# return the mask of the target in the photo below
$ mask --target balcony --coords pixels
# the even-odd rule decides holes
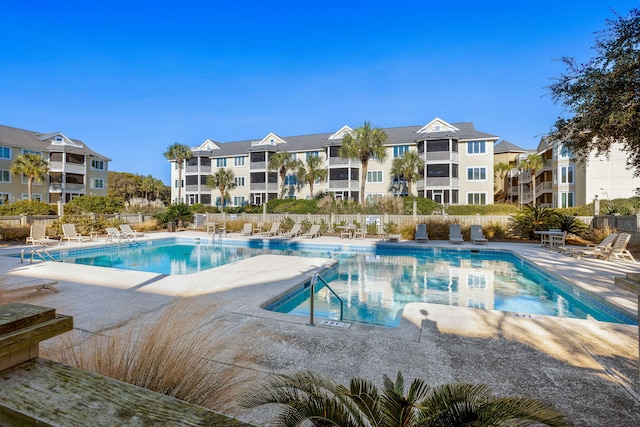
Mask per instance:
[[[440,151],[442,152],[426,152],[426,161],[450,161],[459,162],[459,152]]]
[[[205,185],[185,185],[185,191],[188,192],[205,192],[209,193],[213,190],[209,187]]]
[[[360,161],[356,160],[348,159],[340,157],[329,157],[329,166],[346,166],[344,165],[353,166],[361,166],[361,165]]]
[[[331,180],[333,181],[329,181],[329,189],[352,190],[359,190],[360,186],[360,182],[358,181],[340,180]]]
[[[422,179],[417,181],[417,188],[422,189],[430,187],[440,187],[459,188],[459,178],[453,178],[445,177],[443,178],[430,178]]]
[[[544,193],[552,192],[553,186],[552,182],[544,182],[537,185],[536,186],[536,197]]]
[[[49,164],[49,172],[62,172],[80,174],[86,174],[86,167],[84,164],[70,163],[66,163],[50,161]]]
[[[211,172],[211,166],[187,166],[185,169],[185,173],[192,174],[198,173],[205,174],[210,174]]]
[[[250,183],[250,191],[253,192],[265,192],[263,191],[272,192],[277,192],[279,191],[279,187],[277,183]]]
[[[68,183],[64,184],[60,183],[49,183],[49,193],[62,193],[63,191],[67,193],[73,192],[74,193],[85,193],[85,184],[72,184]]]
[[[267,162],[265,161],[261,162],[250,162],[250,169],[253,170],[260,170],[258,169],[265,170],[267,167]]]

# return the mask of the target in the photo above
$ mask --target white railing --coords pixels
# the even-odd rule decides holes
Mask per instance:
[[[329,181],[329,189],[345,189],[356,190],[360,188],[360,182],[358,181],[340,180],[331,180],[333,181]]]
[[[279,188],[277,183],[251,183],[250,186],[250,191],[277,191],[280,189]]]
[[[267,162],[265,161],[261,162],[250,162],[250,169],[266,169],[267,167]]]
[[[342,165],[356,166],[360,166],[360,162],[358,161],[353,160],[340,157],[329,157],[329,166]]]
[[[459,152],[454,152],[445,151],[441,152],[426,152],[426,161],[445,161],[443,160],[452,161],[459,161]]]

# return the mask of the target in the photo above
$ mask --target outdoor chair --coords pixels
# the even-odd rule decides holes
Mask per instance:
[[[615,242],[607,252],[606,260],[610,260],[613,256],[616,260],[623,260],[627,259],[635,263],[636,261],[633,256],[627,248],[627,246],[630,240],[631,236],[629,233],[620,233],[618,237]]]
[[[473,244],[486,244],[489,242],[488,241],[484,235],[482,230],[482,226],[480,225],[471,225],[471,235],[470,239]]]
[[[295,237],[300,235],[301,233],[302,224],[300,223],[295,223],[290,231],[286,232],[282,234],[282,237],[289,238]]]
[[[461,228],[459,224],[450,224],[449,242],[452,244],[462,244],[464,243],[464,239],[461,233]]]
[[[418,223],[417,225],[416,223],[415,241],[421,243],[427,242],[429,241],[427,229],[427,225],[424,223]],[[392,238],[390,234],[389,239]]]
[[[600,258],[604,258],[618,237],[618,233],[611,233],[603,239],[600,243],[596,244],[590,244],[583,248],[574,249],[569,251],[565,251],[571,256],[575,256],[577,259],[581,259],[583,256]]]
[[[50,245],[59,243],[59,240],[52,239],[46,235],[46,224],[33,224],[30,228],[30,236],[27,237],[26,242],[28,244],[39,245],[37,244],[46,245]]]
[[[89,236],[84,236],[78,233],[75,228],[75,224],[70,223],[68,224],[62,224],[62,228],[63,234],[59,242],[60,244],[65,238],[68,242],[75,241],[80,242],[89,241],[93,239]]]

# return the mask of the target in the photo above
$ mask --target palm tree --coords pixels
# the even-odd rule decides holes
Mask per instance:
[[[404,377],[399,372],[394,382],[385,375],[381,392],[368,380],[357,378],[351,379],[349,388],[309,371],[286,375],[277,375],[271,381],[242,399],[243,406],[252,407],[275,403],[285,406],[277,415],[280,425],[297,426],[308,420],[315,426],[345,426],[349,427],[374,426],[386,427],[391,426],[462,426],[531,425],[535,423],[551,426],[568,426],[567,419],[550,404],[527,398],[495,396],[485,384],[454,383],[431,387],[422,380],[414,379],[405,395]]]
[[[140,189],[143,191],[145,200],[146,199],[148,199],[148,195],[154,190],[155,186],[155,178],[153,178],[153,176],[149,174],[142,179],[140,185]]]
[[[221,197],[222,209],[224,212],[225,202],[226,198],[228,189],[236,188],[236,184],[234,178],[234,172],[229,169],[220,168],[217,172],[207,177],[206,181],[206,185],[211,188],[216,188],[220,191]]]
[[[532,182],[533,200],[532,204],[535,208],[536,204],[536,185],[535,181],[536,177],[536,172],[540,170],[544,165],[544,160],[540,155],[536,154],[531,154],[523,160],[523,168],[531,173]]]
[[[193,156],[192,152],[189,146],[176,142],[168,147],[166,152],[164,154],[165,158],[170,161],[175,161],[178,168],[178,202],[181,202],[182,173],[185,161],[190,160]]]
[[[342,141],[343,142],[337,154],[341,157],[354,160],[360,160],[361,164],[361,175],[360,202],[364,205],[365,195],[365,186],[369,160],[375,157],[381,162],[386,159],[387,153],[384,145],[387,140],[387,135],[381,128],[372,128],[370,122],[365,121],[362,127],[356,128],[350,133],[346,134]]]
[[[495,165],[494,166],[494,173],[498,174],[500,178],[500,189],[501,191],[505,190],[504,180],[505,174],[511,170],[511,166],[508,163],[500,162]]]
[[[402,177],[407,184],[408,195],[412,195],[411,184],[424,168],[424,162],[416,151],[405,151],[402,157],[397,157],[393,159],[391,170],[391,175],[397,178]]]
[[[278,171],[281,182],[281,191],[280,198],[284,198],[285,185],[285,181],[286,175],[288,170],[294,170],[298,168],[300,162],[292,157],[291,153],[285,152],[278,152],[273,155],[269,157],[268,168],[270,170]]]
[[[32,185],[34,181],[40,181],[45,177],[49,170],[48,163],[44,160],[40,154],[30,153],[26,153],[17,157],[13,162],[10,168],[10,173],[14,175],[23,175],[27,178],[28,196],[29,201],[32,201]]]
[[[318,179],[322,180],[326,179],[328,173],[327,169],[323,167],[324,161],[318,156],[308,156],[305,163],[300,162],[297,171],[298,178],[301,182],[305,182],[309,184],[310,192],[310,198],[313,199],[313,190],[314,182]]]

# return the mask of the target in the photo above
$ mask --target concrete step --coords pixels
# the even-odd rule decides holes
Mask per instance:
[[[626,277],[628,281],[629,280],[633,281],[637,283],[640,283],[640,273],[626,273]]]
[[[615,284],[622,289],[629,291],[635,294],[640,296],[640,283],[621,277],[615,277]]]

